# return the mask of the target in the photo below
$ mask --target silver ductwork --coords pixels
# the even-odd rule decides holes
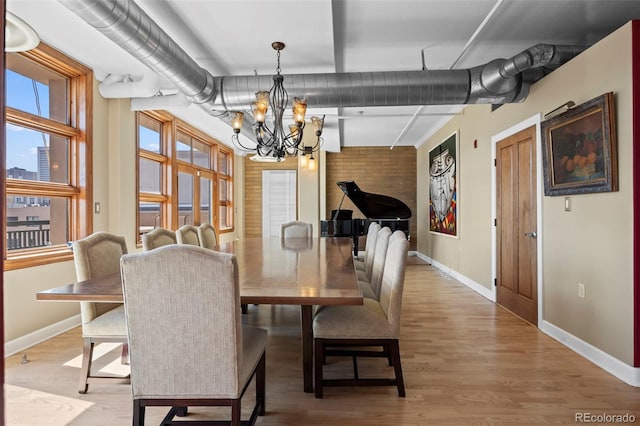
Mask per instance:
[[[290,97],[306,98],[309,105],[316,108],[427,105],[498,104],[522,101],[527,96],[529,86],[547,73],[580,53],[584,47],[539,44],[508,59],[496,59],[484,65],[468,69],[308,74],[284,75],[286,87]],[[258,90],[269,90],[272,84],[272,76],[234,76],[214,77],[191,58],[136,4],[129,0],[59,0],[63,5],[100,31],[144,64],[174,84],[189,100],[229,123],[230,111],[249,110]],[[247,128],[243,133],[253,138],[253,132]]]

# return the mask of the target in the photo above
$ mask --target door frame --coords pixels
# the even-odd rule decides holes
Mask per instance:
[[[497,302],[497,288],[495,284],[497,279],[497,228],[494,224],[497,217],[497,180],[496,173],[497,169],[494,165],[496,160],[496,146],[498,142],[527,128],[535,126],[536,146],[536,171],[537,177],[536,181],[537,217],[537,237],[536,241],[537,261],[537,305],[538,314],[537,327],[540,328],[544,319],[542,314],[544,301],[543,296],[542,238],[543,234],[542,211],[543,182],[541,138],[541,114],[537,114],[519,123],[496,134],[491,137],[491,164],[492,168],[491,179],[491,210],[492,224],[491,228],[492,264],[492,301]]]

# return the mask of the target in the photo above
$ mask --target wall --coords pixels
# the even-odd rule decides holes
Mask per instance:
[[[326,209],[322,219],[330,218],[331,210],[337,209],[344,194],[335,183],[339,181],[351,180],[355,181],[362,191],[394,197],[408,205],[412,212],[411,225],[411,251],[416,248],[417,237],[416,170],[416,151],[414,147],[396,147],[392,150],[387,147],[345,147],[338,153],[326,153]],[[349,199],[345,198],[341,208],[354,210],[353,218],[365,217],[353,204]],[[361,241],[360,248],[364,248],[364,237]]]
[[[631,25],[628,24],[535,84],[525,103],[505,105],[493,112],[489,106],[468,106],[462,116],[456,116],[420,147],[417,153],[418,188],[427,186],[427,152],[455,130],[460,131],[460,239],[454,239],[428,233],[428,200],[426,192],[418,192],[418,251],[447,266],[489,290],[492,284],[491,211],[491,176],[493,172],[491,153],[491,137],[537,114],[543,114],[572,99],[577,105],[611,90],[615,95],[620,190],[616,192],[572,196],[572,212],[564,212],[564,197],[541,197],[542,228],[537,231],[542,243],[542,285],[543,323],[554,326],[626,364],[633,366],[633,263],[631,254],[633,245],[632,202],[632,160]],[[577,282],[586,283],[586,299],[577,298]],[[539,185],[542,185],[542,173],[538,173]],[[477,138],[478,149],[472,148]]]

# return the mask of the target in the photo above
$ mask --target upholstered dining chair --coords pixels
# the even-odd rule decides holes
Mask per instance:
[[[183,225],[176,230],[176,237],[178,244],[185,244],[199,246],[200,244],[199,240],[198,235],[197,227],[190,225]]]
[[[371,222],[368,229],[366,238],[365,243],[365,250],[363,255],[354,260],[356,270],[366,271],[367,266],[373,259],[373,254],[375,250],[375,246],[377,234],[380,229],[381,229],[381,225],[376,222]]]
[[[197,233],[199,241],[201,247],[209,249],[213,249],[218,243],[217,232],[214,226],[209,223],[202,223],[197,229]]]
[[[144,251],[148,251],[165,245],[172,244],[177,244],[177,240],[175,232],[165,228],[158,227],[146,233],[142,234],[142,245]]]
[[[310,239],[313,235],[313,229],[312,224],[299,221],[291,221],[281,225],[281,239],[294,238],[306,238]]]
[[[256,401],[248,424],[254,424],[257,416],[265,414],[265,350],[267,342],[267,331],[254,327],[242,325],[240,315],[240,297],[237,265],[235,256],[190,245],[168,245],[152,251],[132,254],[123,257],[121,263],[124,301],[131,357],[131,383],[133,402],[133,425],[143,425],[146,406],[172,406],[162,424],[182,423],[171,419],[177,414],[185,416],[189,406],[231,406],[231,425],[240,425],[241,399],[251,380],[255,376]],[[220,423],[199,422],[191,424],[216,424]]]
[[[369,270],[371,275],[367,276],[365,271],[357,271],[358,280],[358,284],[362,292],[364,297],[379,300],[380,290],[380,286],[386,258],[389,240],[392,233],[389,227],[383,227],[378,232],[376,238],[376,244],[370,269]]]
[[[316,313],[313,322],[314,345],[315,395],[318,399],[323,397],[323,387],[328,386],[370,386],[391,385],[396,386],[400,397],[405,396],[399,348],[399,338],[402,297],[409,241],[396,239],[389,244],[385,263],[381,286],[380,301],[364,298],[363,305],[345,306],[325,306]],[[380,357],[388,359],[395,373],[395,379],[371,378],[359,378],[357,363],[357,356]],[[331,355],[348,356],[353,357],[354,379],[324,379],[323,368],[326,357]],[[378,352],[374,347],[382,347]]]
[[[122,304],[86,302],[80,302],[83,343],[83,351],[79,387],[79,393],[87,393],[89,382],[107,379],[128,382],[128,378],[100,375],[92,375],[91,370],[94,344],[104,342],[118,342],[123,343],[121,363],[128,364],[128,349],[125,317]],[[127,254],[127,248],[125,238],[121,236],[106,232],[97,232],[87,237],[73,242],[73,252],[77,281],[84,281],[106,275],[119,272],[121,256]]]

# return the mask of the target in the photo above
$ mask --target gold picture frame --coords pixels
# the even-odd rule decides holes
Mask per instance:
[[[541,123],[543,145],[544,195],[549,196],[618,191],[617,148],[613,92],[608,92]]]

